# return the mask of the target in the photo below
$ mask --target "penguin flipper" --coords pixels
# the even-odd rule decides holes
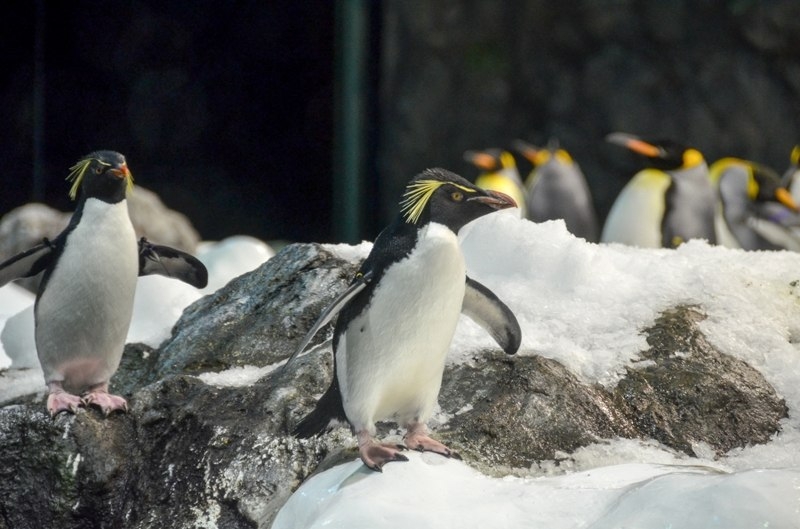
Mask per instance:
[[[52,251],[57,245],[45,238],[43,242],[31,248],[12,257],[0,264],[0,287],[15,279],[26,277],[31,277],[39,273],[49,266],[52,260],[53,255]]]
[[[299,438],[309,438],[321,434],[330,428],[332,421],[346,422],[346,419],[335,371],[332,383],[316,404],[315,408],[293,429],[292,435]]]
[[[287,360],[282,369],[285,370],[296,357],[303,352],[318,331],[332,320],[350,300],[368,285],[372,278],[372,271],[364,273],[359,273],[347,289],[334,299],[322,313],[314,324],[305,336],[300,345],[295,351]]]
[[[167,246],[156,245],[151,243],[143,237],[139,240],[139,276],[157,274],[176,279],[198,288],[204,288],[208,282],[208,272],[205,266],[195,257],[189,254]]]
[[[521,343],[521,329],[513,312],[490,290],[479,282],[467,277],[465,294],[462,306],[462,312],[488,332],[507,354],[515,354]]]

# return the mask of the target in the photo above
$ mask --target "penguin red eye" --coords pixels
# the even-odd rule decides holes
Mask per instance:
[[[97,174],[101,174],[103,170],[102,167],[99,166],[95,168],[94,172]]]
[[[460,202],[463,200],[464,196],[462,192],[460,191],[453,191],[451,194],[451,199],[456,202]]]

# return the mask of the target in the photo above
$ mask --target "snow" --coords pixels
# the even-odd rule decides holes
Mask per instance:
[[[277,368],[286,362],[282,361],[277,363],[262,367],[248,365],[239,367],[233,367],[223,371],[200,373],[199,378],[206,384],[218,387],[243,387],[251,385]]]
[[[683,304],[694,305],[708,317],[699,324],[711,343],[723,352],[746,361],[765,376],[788,405],[790,416],[782,421],[782,430],[768,444],[736,449],[718,459],[706,445],[693,447],[700,457],[693,458],[652,441],[609,439],[515,472],[516,476],[494,477],[483,475],[461,462],[430,454],[409,453],[409,463],[389,463],[381,474],[365,470],[359,459],[337,466],[306,480],[281,511],[273,527],[452,527],[461,529],[490,527],[597,528],[615,527],[652,528],[761,527],[800,528],[800,279],[800,252],[746,252],[693,241],[676,250],[632,248],[616,244],[591,244],[569,234],[561,220],[537,224],[500,211],[466,226],[460,236],[470,276],[492,289],[516,313],[524,333],[520,355],[539,355],[557,360],[587,382],[612,387],[647,346],[643,332],[663,310]],[[160,278],[142,278],[131,330],[137,340],[157,344],[166,337],[184,306],[206,292],[187,291],[181,283]],[[216,288],[264,261],[257,241],[246,239],[203,248],[200,257],[208,266]],[[15,288],[0,289],[0,321],[11,317],[0,338],[10,357],[21,360],[35,358],[15,350],[23,345],[25,310],[29,310],[34,297]],[[462,316],[447,361],[468,363],[481,348],[495,347],[489,335],[468,319]],[[200,376],[205,383],[221,387],[251,385],[274,367],[248,366]],[[34,369],[15,369],[0,373],[0,403],[7,391],[19,391],[19,380],[31,379]],[[324,246],[349,261],[366,257],[370,243]],[[241,250],[253,260],[226,257]],[[40,373],[31,388],[43,389]],[[0,355],[0,368],[9,361]]]
[[[800,470],[756,470],[731,474],[720,473],[697,467],[641,463],[615,465],[553,477],[519,477],[491,478],[481,474],[459,461],[413,452],[408,463],[387,465],[381,475],[367,470],[359,460],[340,465],[315,476],[289,499],[272,525],[273,529],[306,528],[326,528],[373,529],[381,527],[454,528],[541,528],[545,529],[610,528],[660,529],[670,527],[685,529],[777,527],[797,527],[800,483]]]

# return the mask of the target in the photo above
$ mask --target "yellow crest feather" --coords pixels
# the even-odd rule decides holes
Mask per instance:
[[[92,158],[88,158],[79,161],[70,168],[70,173],[65,180],[73,182],[69,192],[69,196],[72,200],[76,199],[79,188],[86,171],[93,160]]]
[[[434,180],[420,180],[409,184],[403,196],[403,200],[400,202],[401,210],[405,216],[406,222],[411,223],[416,223],[432,195],[445,182]]]
[[[409,184],[400,203],[401,211],[404,215],[407,223],[416,223],[434,192],[440,187],[445,184],[452,185],[468,193],[475,193],[475,190],[455,183],[435,180],[426,180],[417,181]]]

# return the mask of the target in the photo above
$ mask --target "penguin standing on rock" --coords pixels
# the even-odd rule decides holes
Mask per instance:
[[[49,391],[47,408],[52,416],[62,411],[75,412],[79,406],[95,405],[106,415],[115,410],[127,411],[125,398],[108,393],[108,383],[120,363],[132,314],[137,276],[155,274],[173,277],[199,288],[207,284],[207,271],[203,264],[191,255],[169,247],[154,245],[143,238],[137,241],[127,208],[126,194],[132,188],[133,180],[123,155],[112,151],[98,151],[85,156],[72,167],[68,177],[73,183],[69,194],[73,200],[80,194],[75,212],[68,226],[53,240],[44,239],[42,243],[0,264],[0,286],[20,277],[29,277],[44,272],[34,307],[36,349]]]
[[[486,329],[507,354],[515,354],[521,342],[521,332],[514,313],[487,288],[466,276],[465,261],[456,234],[467,222],[500,209],[515,207],[514,200],[502,193],[482,189],[444,169],[429,169],[412,179],[406,188],[400,214],[392,224],[382,231],[349,287],[325,310],[288,363],[304,349],[316,332],[338,314],[333,336],[334,370],[332,382],[311,413],[296,426],[293,434],[304,439],[329,429],[333,421],[347,421],[357,437],[360,457],[369,468],[380,472],[386,462],[408,460],[400,451],[406,448],[454,456],[449,448],[428,436],[425,424],[433,412],[441,385],[446,355],[462,312]],[[382,444],[375,440],[375,421],[393,419],[407,428],[404,445]]]
[[[617,242],[634,246],[674,248],[693,238],[705,239],[711,244],[716,244],[715,224],[714,220],[717,197],[709,179],[708,167],[702,154],[697,150],[668,140],[646,141],[633,135],[622,133],[612,133],[607,136],[607,141],[625,147],[647,158],[648,168],[638,172],[622,190],[609,211],[601,237],[601,242]]]

